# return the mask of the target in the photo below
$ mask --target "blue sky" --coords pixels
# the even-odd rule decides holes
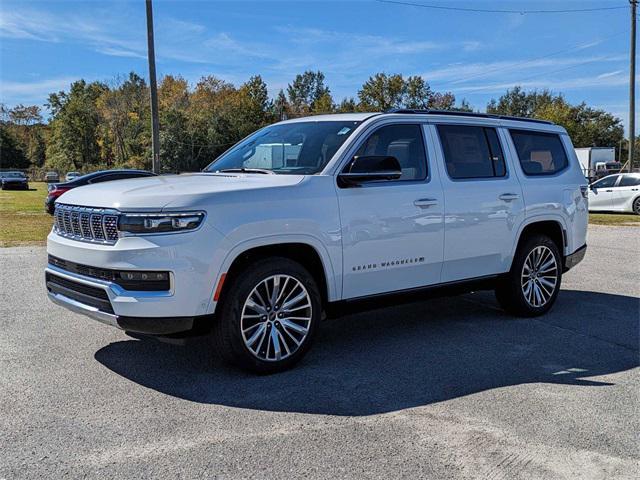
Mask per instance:
[[[255,2],[171,1],[154,0],[158,75],[178,74],[194,84],[200,76],[213,74],[238,85],[255,73],[263,76],[272,95],[289,83],[296,74],[308,69],[323,71],[335,100],[356,95],[360,85],[372,74],[379,71],[423,76],[435,90],[452,91],[458,99],[466,98],[474,108],[484,110],[488,100],[519,84],[531,89],[545,87],[564,94],[571,102],[585,101],[627,120],[629,17],[628,8],[584,13],[523,14],[515,13],[485,13],[430,9],[372,1],[286,2],[264,1]],[[44,103],[49,92],[65,89],[75,79],[110,81],[133,70],[147,77],[144,1],[65,2],[53,0],[46,2],[1,0],[0,25],[0,98],[5,105]],[[410,2],[458,7],[514,10],[615,7],[628,5],[627,0],[481,1],[406,0]]]

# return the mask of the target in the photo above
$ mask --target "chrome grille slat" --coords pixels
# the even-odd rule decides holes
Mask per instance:
[[[84,212],[80,214],[80,224],[82,236],[88,238],[93,238],[93,236],[89,227],[89,214]]]
[[[117,228],[119,216],[119,211],[107,209],[75,206],[61,204],[56,204],[54,230],[60,235],[74,240],[106,244],[115,244],[119,237]]]

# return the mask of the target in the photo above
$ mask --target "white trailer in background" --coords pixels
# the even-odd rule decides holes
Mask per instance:
[[[592,181],[612,173],[617,173],[620,169],[620,163],[616,161],[616,156],[615,147],[587,147],[583,148],[575,148],[575,151],[585,177]]]

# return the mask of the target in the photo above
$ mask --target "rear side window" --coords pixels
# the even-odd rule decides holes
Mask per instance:
[[[509,130],[516,149],[520,164],[525,174],[530,176],[551,175],[556,173],[566,168],[568,164],[567,156],[562,143],[558,135],[554,134],[524,130]]]
[[[506,171],[504,157],[495,128],[459,125],[438,125],[437,127],[443,151],[448,174],[453,179],[488,178],[506,176]]]
[[[636,177],[628,175],[624,175],[621,180],[619,184],[620,187],[636,186],[640,185],[640,177]]]

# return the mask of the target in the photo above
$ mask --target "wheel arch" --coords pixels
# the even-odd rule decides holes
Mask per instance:
[[[336,300],[337,296],[336,279],[331,259],[326,249],[317,239],[304,236],[291,236],[286,238],[271,238],[255,239],[242,243],[228,253],[216,278],[215,285],[216,292],[222,298],[225,292],[225,287],[233,277],[241,271],[243,267],[258,259],[273,257],[284,257],[296,261],[306,268],[317,282],[322,298],[323,303]],[[213,294],[211,298],[211,302],[216,302]],[[222,287],[219,286],[222,281]]]
[[[552,239],[563,257],[566,255],[567,241],[567,230],[565,225],[560,217],[542,216],[531,218],[521,225],[512,255],[513,259],[517,250],[526,239],[536,234],[542,234],[546,235]]]

